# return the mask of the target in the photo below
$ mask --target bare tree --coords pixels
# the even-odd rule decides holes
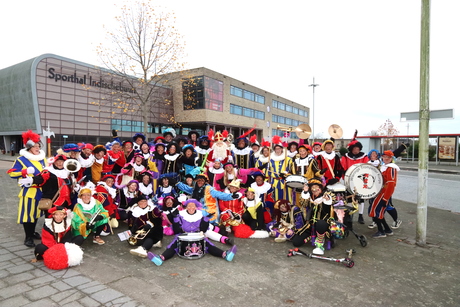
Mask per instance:
[[[121,7],[121,15],[116,17],[117,28],[107,30],[107,44],[100,44],[97,48],[98,54],[104,65],[110,71],[104,72],[109,75],[114,74],[113,78],[120,80],[120,84],[125,84],[121,90],[111,88],[111,93],[115,98],[97,102],[96,104],[109,104],[117,109],[121,109],[121,113],[129,113],[138,118],[142,118],[144,135],[148,132],[148,124],[149,118],[163,118],[170,122],[175,123],[174,117],[160,112],[152,112],[153,106],[166,105],[172,106],[172,91],[165,91],[169,82],[167,74],[185,69],[181,60],[184,55],[184,44],[181,36],[174,25],[175,21],[174,13],[161,11],[153,6],[150,0],[127,3]]]
[[[384,124],[383,124],[379,127],[377,131],[378,135],[385,136],[389,137],[383,140],[383,144],[390,145],[390,147],[393,143],[393,139],[392,136],[396,136],[399,135],[399,131],[393,124],[390,119],[387,119]]]

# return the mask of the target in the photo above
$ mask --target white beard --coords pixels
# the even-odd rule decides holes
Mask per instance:
[[[215,159],[218,158],[222,160],[226,158],[227,156],[227,146],[224,142],[221,146],[217,145],[218,144],[213,145],[213,157],[211,158]]]

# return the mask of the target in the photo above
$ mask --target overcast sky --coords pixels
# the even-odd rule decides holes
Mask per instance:
[[[174,11],[177,18],[177,26],[185,38],[188,68],[205,67],[312,108],[313,102],[312,81],[320,85],[315,89],[314,132],[328,138],[327,128],[334,123],[344,128],[344,138],[351,138],[356,128],[360,135],[369,135],[389,118],[402,134],[418,134],[418,122],[400,122],[400,112],[419,111],[421,0],[322,0],[268,1],[164,0],[155,2],[164,9]],[[102,24],[110,27],[119,11],[112,0],[90,0],[71,1],[31,0],[27,1],[8,1],[2,4],[0,19],[3,46],[0,59],[0,69],[10,66],[45,53],[51,53],[90,64],[100,65],[94,47],[105,39]],[[453,109],[455,119],[430,121],[430,133],[460,133],[460,121],[456,115],[456,107],[460,102],[460,17],[460,0],[443,0],[431,2],[431,39],[430,110]]]

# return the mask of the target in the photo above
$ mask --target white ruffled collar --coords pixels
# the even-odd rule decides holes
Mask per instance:
[[[67,230],[64,226],[64,220],[60,223],[58,223],[54,222],[53,218],[46,218],[45,220],[45,224],[50,230],[54,230],[55,233],[61,233]],[[68,229],[71,225],[72,216],[69,211],[68,214],[66,217],[66,223]]]
[[[149,203],[145,208],[140,208],[137,204],[133,206],[131,210],[132,212],[133,217],[138,218],[141,216],[145,215],[149,212],[153,210],[153,205],[152,207]]]
[[[192,222],[191,223],[201,220],[203,217],[202,211],[197,209],[197,211],[193,214],[192,215],[187,212],[187,210],[183,210],[179,212],[179,214],[182,218],[188,222]]]
[[[44,151],[42,150],[41,149],[38,155],[35,155],[30,152],[24,148],[20,150],[20,155],[25,157],[26,158],[31,161],[40,161],[45,159],[46,155]]]
[[[322,151],[321,154],[324,158],[330,160],[334,159],[336,155],[335,151],[330,152],[332,153],[327,153],[324,151]]]
[[[283,161],[285,159],[285,155],[284,152],[280,155],[276,155],[275,151],[274,153],[273,151],[270,155],[270,160],[277,161]]]
[[[250,153],[252,149],[249,147],[245,147],[244,149],[240,149],[236,148],[232,150],[234,154],[239,155],[246,155]]]
[[[139,183],[139,191],[140,191],[145,195],[151,195],[153,192],[153,185],[150,183],[146,186],[143,182]]]
[[[260,155],[258,159],[260,162],[264,164],[269,162],[270,157],[266,157],[262,155]]]
[[[399,165],[398,167],[395,163],[390,163],[388,164],[383,164],[380,168],[381,172],[383,172],[387,170],[387,168],[392,168],[398,171],[400,171]]]
[[[70,172],[65,169],[57,169],[52,165],[45,168],[46,169],[51,173],[55,175],[59,178],[63,179],[67,179],[69,177],[70,173]]]
[[[96,201],[92,196],[89,204],[84,203],[81,198],[79,198],[77,199],[77,203],[79,203],[82,207],[84,211],[90,211],[96,205]]]
[[[166,154],[165,157],[164,155],[165,159],[166,159],[170,161],[174,161],[178,158],[180,154],[178,153],[177,153],[173,155]]]

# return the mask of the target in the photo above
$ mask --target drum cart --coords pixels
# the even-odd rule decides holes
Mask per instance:
[[[334,207],[338,209],[345,209],[345,215],[343,220],[344,230],[344,238],[348,237],[350,232],[352,232],[354,236],[358,239],[362,247],[366,247],[368,243],[366,236],[357,234],[353,229],[352,220],[352,214],[357,210],[355,205],[350,206],[348,203],[348,199],[351,198],[352,200],[352,204],[356,203],[355,194],[347,195],[347,191],[344,185],[339,183],[335,183],[337,184],[327,186],[328,190],[329,191],[333,192],[336,196]]]

